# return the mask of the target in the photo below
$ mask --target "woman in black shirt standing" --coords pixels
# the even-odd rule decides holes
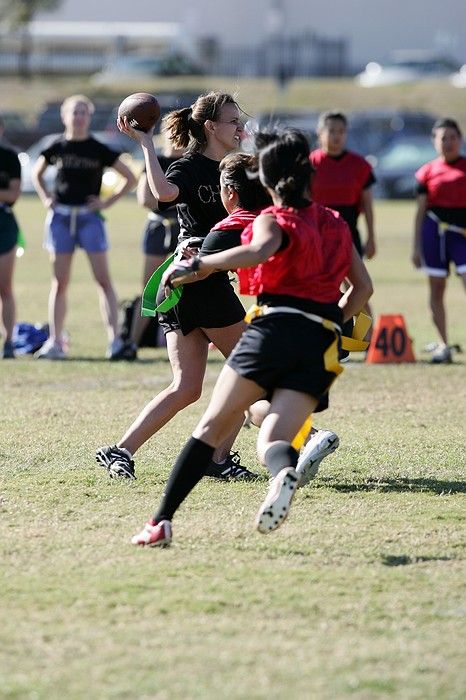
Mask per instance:
[[[5,333],[4,338],[3,359],[14,359],[14,351],[12,339],[16,310],[13,292],[13,274],[18,238],[18,226],[12,208],[20,194],[21,172],[20,162],[16,153],[13,149],[5,144],[0,144],[0,296],[1,318]],[[0,117],[0,140],[3,134],[3,122]]]
[[[99,448],[96,455],[97,461],[107,468],[110,476],[134,478],[134,463],[132,458],[137,449],[158,431],[181,410],[200,398],[206,366],[209,342],[213,343],[227,358],[245,328],[243,307],[225,276],[221,276],[214,294],[209,280],[187,286],[177,306],[158,316],[166,336],[168,354],[174,376],[171,384],[148,403],[117,445]],[[239,147],[243,129],[239,108],[232,95],[213,92],[200,96],[191,107],[174,111],[165,118],[164,129],[175,147],[187,149],[186,154],[170,166],[165,175],[157,158],[151,132],[145,133],[133,130],[126,120],[117,122],[120,130],[140,142],[144,153],[148,182],[161,210],[177,204],[180,227],[180,244],[192,237],[204,238],[217,222],[225,218],[226,212],[221,200],[219,163],[224,156]],[[251,473],[232,460],[230,450],[240,426],[232,426],[232,434],[214,454],[210,475],[226,480],[251,478]]]
[[[67,304],[67,290],[70,278],[72,260],[76,245],[86,250],[99,291],[101,312],[107,330],[108,342],[107,356],[110,360],[122,344],[118,336],[118,304],[108,268],[107,253],[108,243],[101,210],[109,207],[135,186],[136,180],[132,172],[120,159],[120,153],[111,149],[93,137],[89,132],[91,118],[94,108],[92,102],[84,95],[75,95],[66,99],[61,106],[61,116],[65,129],[64,135],[57,138],[39,157],[35,167],[33,177],[34,185],[47,211],[45,247],[49,250],[53,268],[53,276],[49,299],[49,314],[50,338],[35,356],[41,358],[53,360],[66,358],[62,336]],[[99,197],[103,172],[106,167],[111,167],[122,176],[122,182],[109,198],[103,200]],[[53,192],[49,192],[43,175],[50,165],[56,166],[57,172]]]

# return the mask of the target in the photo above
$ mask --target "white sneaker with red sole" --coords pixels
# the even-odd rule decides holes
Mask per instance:
[[[157,523],[153,520],[145,524],[144,528],[137,534],[132,537],[131,543],[135,545],[157,547],[166,547],[170,546],[172,538],[172,531],[171,522],[168,520],[163,520]]]

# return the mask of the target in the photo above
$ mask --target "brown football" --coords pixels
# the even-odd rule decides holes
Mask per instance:
[[[150,130],[156,123],[160,116],[160,106],[155,96],[148,93],[141,92],[130,95],[123,100],[118,109],[118,117],[127,117],[129,123],[134,129],[146,132]]]

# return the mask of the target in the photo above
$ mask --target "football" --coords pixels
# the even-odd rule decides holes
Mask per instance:
[[[141,92],[130,95],[122,101],[118,109],[118,117],[127,117],[130,126],[137,130],[146,132],[153,128],[160,117],[160,106],[155,96],[148,93]]]

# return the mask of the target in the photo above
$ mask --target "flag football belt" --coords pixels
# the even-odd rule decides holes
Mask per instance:
[[[166,312],[175,306],[181,297],[183,289],[182,285],[172,290],[169,296],[158,305],[156,300],[158,291],[162,277],[165,271],[171,264],[174,260],[176,254],[172,254],[155,270],[149,279],[144,289],[141,302],[141,316],[146,317],[155,317],[158,312]]]
[[[183,284],[171,290],[170,294],[158,306],[156,300],[158,290],[165,270],[176,260],[182,260],[184,248],[194,247],[199,247],[202,243],[202,239],[198,237],[189,237],[179,242],[175,252],[166,259],[153,273],[149,279],[144,289],[142,297],[141,316],[146,317],[155,317],[158,312],[167,312],[178,304],[183,292]]]
[[[355,319],[351,337],[345,336],[341,336],[341,345],[342,349],[351,352],[365,351],[369,345],[369,341],[365,341],[364,339],[368,331],[372,324],[372,319],[367,314],[360,312]]]
[[[250,322],[255,317],[277,313],[294,314],[298,314],[312,321],[320,324],[329,329],[336,331],[341,334],[341,327],[337,324],[316,314],[305,312],[297,308],[285,306],[269,306],[265,305],[261,306],[257,305],[253,305],[248,311],[245,318],[246,322]]]
[[[58,204],[53,206],[53,211],[59,214],[70,217],[70,234],[72,237],[76,237],[77,220],[78,216],[84,214],[90,213],[89,209],[86,205],[78,206]]]
[[[462,227],[456,225],[441,221],[432,211],[428,210],[426,214],[429,218],[437,223],[440,235],[444,235],[448,231],[456,232],[466,236],[466,228]]]
[[[342,333],[339,325],[331,321],[320,316],[302,311],[293,307],[279,306],[274,307],[266,306],[259,306],[255,304],[248,309],[244,320],[249,323],[255,317],[272,313],[292,313],[299,314],[315,322],[320,323],[325,327]],[[342,349],[353,352],[360,351],[365,351],[369,345],[368,341],[363,340],[372,323],[372,318],[361,312],[356,318],[353,329],[352,337],[341,336],[341,341]]]

